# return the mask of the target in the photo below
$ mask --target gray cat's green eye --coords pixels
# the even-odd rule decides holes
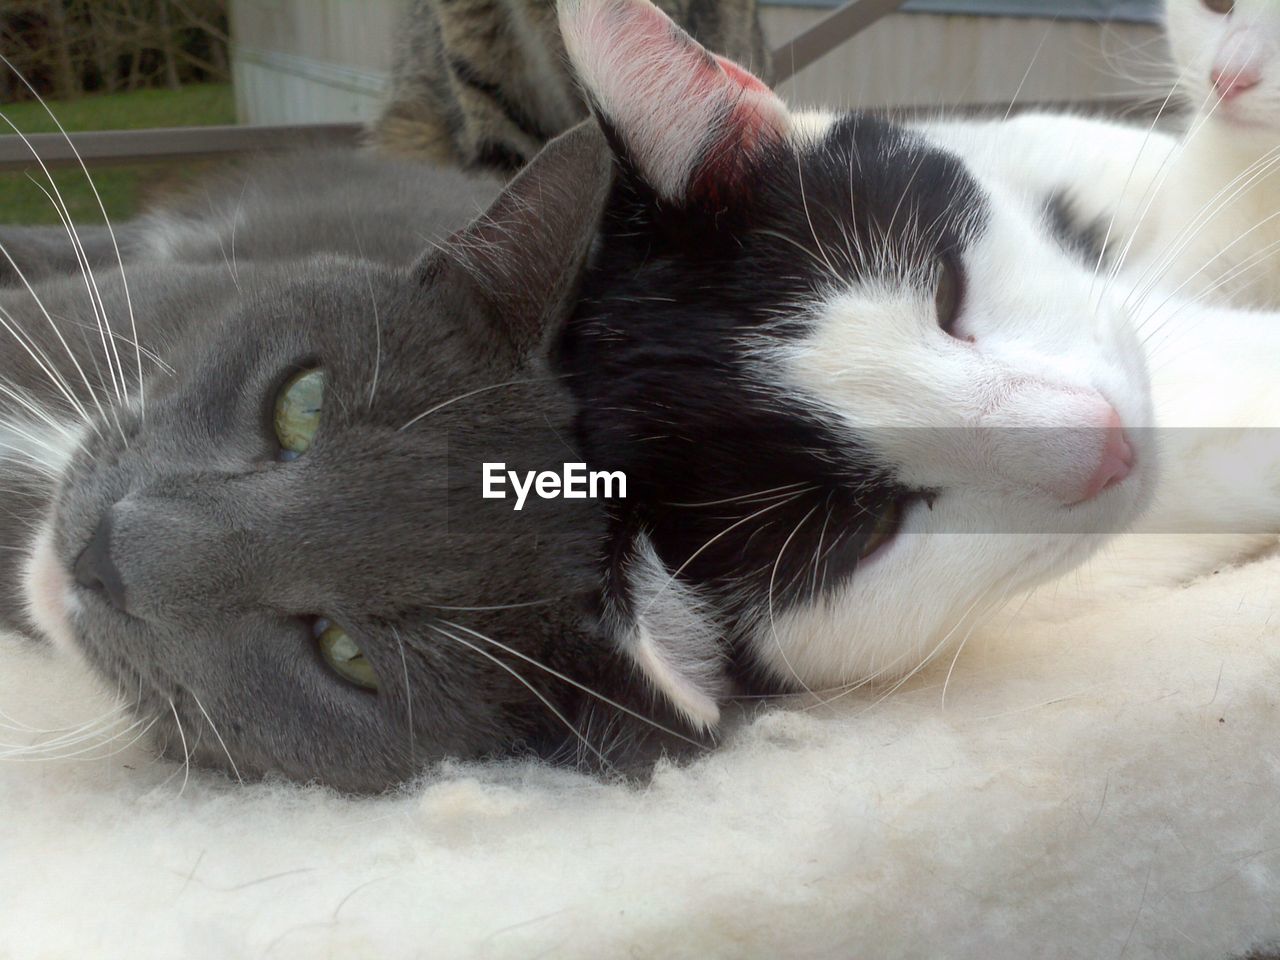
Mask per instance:
[[[303,454],[311,447],[320,426],[325,384],[325,374],[323,370],[313,369],[296,374],[288,380],[277,396],[274,413],[274,427],[283,460],[293,459]]]
[[[379,685],[376,674],[359,647],[343,629],[321,619],[315,626],[318,646],[323,659],[344,680],[368,690],[376,691]]]

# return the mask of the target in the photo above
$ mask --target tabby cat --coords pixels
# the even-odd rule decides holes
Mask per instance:
[[[373,144],[394,154],[405,154],[473,169],[494,169],[508,174],[526,164],[546,141],[587,116],[587,108],[568,66],[552,0],[411,0],[405,11],[393,64],[393,86],[390,101],[372,131]],[[767,77],[770,65],[755,0],[661,0],[659,5],[701,43]]]

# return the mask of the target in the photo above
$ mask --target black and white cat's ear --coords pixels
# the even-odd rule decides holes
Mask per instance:
[[[587,120],[549,142],[509,184],[483,214],[452,236],[428,258],[424,269],[430,272],[444,263],[462,268],[519,348],[531,348],[540,342],[549,324],[555,323],[570,309],[613,182],[614,158],[595,121]]]
[[[565,45],[577,75],[600,120],[623,155],[660,198],[677,206],[723,196],[732,191],[755,154],[770,144],[786,138],[791,128],[791,113],[767,85],[744,68],[703,48],[648,0],[558,0],[558,14]]]
[[[708,605],[693,588],[667,569],[647,536],[640,534],[632,540],[611,576],[606,592],[606,620],[622,653],[628,657],[659,694],[698,730],[712,730],[719,722],[720,706],[729,689],[719,631]]]

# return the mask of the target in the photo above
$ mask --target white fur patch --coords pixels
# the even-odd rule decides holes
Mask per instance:
[[[724,697],[726,687],[719,643],[720,632],[706,604],[691,587],[668,573],[647,537],[638,537],[634,559],[627,566],[628,584],[635,622],[623,626],[618,642],[653,686],[695,726],[707,729],[717,726],[721,715],[718,701]]]

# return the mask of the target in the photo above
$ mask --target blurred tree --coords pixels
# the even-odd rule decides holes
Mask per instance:
[[[11,63],[11,69],[0,68],[0,102],[30,97],[26,85],[13,77],[15,71],[43,96],[73,97],[84,91],[110,92],[160,84],[174,89],[185,83],[229,80],[226,0],[4,0],[0,5],[0,49]]]

